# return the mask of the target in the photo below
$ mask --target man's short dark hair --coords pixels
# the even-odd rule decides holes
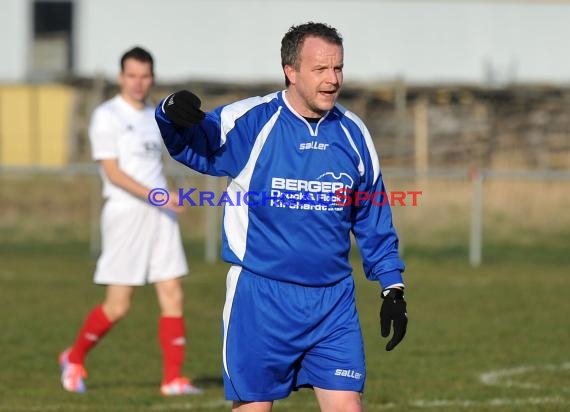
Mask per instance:
[[[292,26],[284,36],[281,43],[281,63],[283,68],[288,64],[297,70],[299,66],[299,56],[304,40],[308,37],[315,37],[323,39],[331,43],[343,47],[343,39],[336,29],[329,25],[322,23],[309,22],[296,26]],[[285,83],[287,87],[290,84],[289,79],[285,75]]]
[[[154,77],[154,61],[152,55],[146,50],[142,48],[137,46],[125,52],[121,58],[120,63],[121,72],[124,72],[125,64],[126,59],[134,59],[140,62],[146,63],[150,63],[151,69],[151,73]]]

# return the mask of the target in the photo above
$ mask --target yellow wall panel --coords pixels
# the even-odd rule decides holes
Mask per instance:
[[[72,111],[73,97],[73,91],[70,87],[53,85],[54,86],[43,86],[39,88],[37,93],[38,103],[38,123],[40,126],[38,130],[38,164],[46,166],[57,166],[67,164],[69,155],[71,115]]]
[[[33,140],[33,128],[34,124],[32,120],[33,116],[33,90],[28,86],[5,86],[0,88],[0,163],[3,165],[30,165],[34,163]]]
[[[62,166],[68,162],[70,150],[70,130],[72,119],[74,91],[71,87],[60,85],[47,85],[33,86],[29,85],[13,86],[0,86],[0,164],[8,166]]]

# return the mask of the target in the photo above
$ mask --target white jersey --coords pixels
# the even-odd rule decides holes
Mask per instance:
[[[162,139],[154,117],[154,111],[152,107],[148,106],[141,110],[136,109],[126,102],[121,96],[117,95],[96,108],[92,116],[89,131],[93,160],[117,159],[119,168],[139,183],[149,188],[166,188],[166,179],[163,172],[162,153]],[[100,166],[100,172],[103,183],[103,197],[107,199],[131,199],[135,197],[121,188],[111,183]]]

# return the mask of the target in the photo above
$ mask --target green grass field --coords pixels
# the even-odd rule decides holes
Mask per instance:
[[[570,268],[569,236],[528,245],[485,244],[485,264],[476,270],[467,266],[466,250],[453,247],[428,248],[411,245],[406,248],[409,324],[408,336],[391,354],[384,350],[385,340],[379,337],[378,316],[379,302],[377,285],[364,280],[357,255],[354,259],[358,303],[366,346],[368,376],[363,400],[366,411],[570,411]],[[86,366],[89,372],[88,393],[83,395],[65,393],[60,387],[56,357],[73,339],[87,311],[102,298],[103,289],[92,284],[91,279],[95,261],[89,255],[87,243],[3,243],[0,249],[0,300],[2,304],[0,336],[0,411],[229,411],[229,404],[224,401],[221,377],[221,314],[225,292],[226,264],[207,265],[201,259],[202,251],[199,243],[187,244],[193,274],[185,280],[188,345],[186,371],[207,393],[196,397],[163,398],[157,393],[161,370],[160,355],[156,334],[158,311],[153,289],[148,286],[137,290],[131,312],[89,356]],[[303,390],[275,404],[275,411],[318,411],[311,390]]]

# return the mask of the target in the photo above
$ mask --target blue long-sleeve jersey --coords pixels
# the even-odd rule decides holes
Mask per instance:
[[[204,120],[191,128],[178,127],[167,118],[160,103],[156,110],[156,119],[168,151],[174,159],[201,173],[229,177],[227,192],[229,200],[224,207],[222,258],[227,262],[243,266],[246,270],[273,279],[312,286],[333,284],[351,274],[352,269],[349,262],[350,232],[354,233],[362,255],[365,274],[369,280],[379,280],[383,287],[404,283],[401,275],[404,265],[398,254],[398,240],[388,202],[381,206],[368,200],[355,203],[355,193],[359,191],[362,200],[365,193],[385,192],[377,155],[368,130],[358,117],[338,104],[317,123],[310,123],[293,110],[286,99],[286,92],[278,92],[262,97],[254,97],[223,106],[207,113]]]

